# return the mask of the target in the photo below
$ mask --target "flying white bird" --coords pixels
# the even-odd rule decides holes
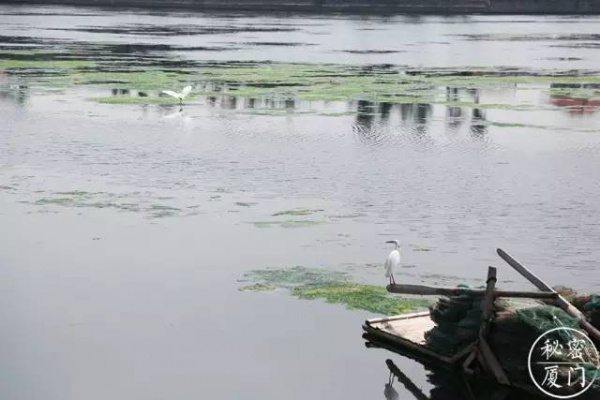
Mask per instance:
[[[394,271],[400,267],[400,259],[401,261],[400,252],[400,244],[398,240],[386,241],[386,243],[390,243],[395,245],[394,249],[390,253],[387,258],[385,264],[385,276],[390,279],[390,284],[395,284],[395,280],[393,275]]]
[[[187,86],[179,93],[173,91],[167,90],[162,91],[162,93],[166,94],[175,98],[179,99],[180,103],[181,106],[183,103],[184,98],[191,92],[192,88],[192,86]]]

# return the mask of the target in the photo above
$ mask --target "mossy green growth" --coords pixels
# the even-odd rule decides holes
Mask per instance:
[[[364,310],[379,314],[390,315],[395,315],[426,307],[431,304],[426,300],[402,298],[389,294],[385,288],[371,285],[349,284],[341,284],[322,287],[311,287],[297,288],[292,291],[292,294],[302,299],[314,300],[315,299],[322,299],[329,303],[340,304],[345,304],[347,308],[351,309]]]
[[[256,283],[240,288],[241,291],[263,291],[281,288],[289,290],[291,294],[301,299],[312,300],[320,299],[333,304],[344,304],[348,309],[369,311],[375,313],[387,315],[392,315],[424,308],[431,304],[428,300],[406,298],[388,293],[384,287],[360,284],[352,281],[348,275],[343,272],[297,266],[292,268],[284,269],[276,269],[254,270],[245,275]]]

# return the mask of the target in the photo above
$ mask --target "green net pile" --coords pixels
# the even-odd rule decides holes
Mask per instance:
[[[563,327],[581,329],[577,320],[558,307],[533,300],[520,300],[496,299],[494,306],[494,319],[489,332],[488,341],[497,358],[511,381],[529,381],[528,360],[529,351],[540,335],[554,328]],[[452,355],[477,339],[481,325],[483,296],[461,295],[440,298],[436,304],[430,307],[431,319],[436,323],[435,327],[426,333],[426,343],[429,348],[446,355]],[[600,296],[579,296],[569,300],[584,312],[596,327],[600,326]],[[596,368],[588,368],[586,375],[587,379],[593,379],[596,372]],[[557,334],[567,342],[572,338],[568,332],[562,331]]]
[[[482,310],[481,305],[483,300],[483,296],[459,295],[456,296],[440,298],[435,305],[429,307],[431,319],[436,323],[436,326],[425,334],[425,336],[428,347],[440,353],[448,355],[452,355],[474,341],[478,337],[482,316]],[[498,299],[495,303],[495,310],[505,310],[506,306],[505,302]]]

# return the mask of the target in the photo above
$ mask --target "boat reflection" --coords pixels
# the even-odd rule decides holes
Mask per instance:
[[[401,384],[404,390],[411,394],[414,399],[419,400],[531,400],[539,400],[545,398],[541,396],[537,396],[512,390],[506,387],[499,387],[491,385],[483,381],[473,381],[462,376],[455,372],[442,369],[430,367],[425,367],[428,372],[426,379],[432,386],[429,394],[425,394],[423,390],[414,383],[391,359],[387,359],[385,362],[390,374],[388,381],[385,385],[384,395],[387,400],[400,398],[399,392],[400,388],[393,388],[394,380]]]

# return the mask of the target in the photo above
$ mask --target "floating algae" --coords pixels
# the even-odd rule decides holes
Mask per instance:
[[[122,96],[107,96],[103,97],[94,97],[89,99],[102,104],[123,104],[121,105],[132,104],[132,105],[139,104],[143,105],[146,104],[171,105],[179,104],[179,100],[171,97],[144,97]]]
[[[147,65],[126,63],[116,64],[114,58],[88,60],[83,57],[66,60],[42,59],[48,55],[40,54],[39,59],[0,60],[0,68],[48,86],[87,85],[106,87],[117,85],[124,90],[159,91],[165,89],[182,87],[192,83],[196,95],[213,96],[224,95],[255,99],[263,97],[310,101],[348,101],[359,100],[400,104],[438,104],[456,107],[495,109],[528,110],[535,107],[528,104],[489,104],[465,101],[451,101],[447,97],[447,88],[473,89],[494,88],[509,88],[524,84],[541,86],[535,90],[549,91],[551,95],[574,95],[588,99],[598,98],[596,86],[600,81],[600,76],[580,75],[578,71],[534,71],[522,69],[483,68],[439,69],[407,69],[399,66],[381,65],[358,66],[334,64],[236,62],[208,62],[204,63],[162,60],[154,65]],[[171,104],[177,100],[159,96],[108,96],[91,98],[96,102],[112,104]],[[253,109],[253,113],[288,115],[287,110]],[[569,85],[580,85],[580,88],[569,88]],[[35,72],[32,76],[29,69]]]
[[[29,69],[54,70],[68,70],[93,67],[96,63],[82,60],[55,60],[51,61],[37,60],[5,60],[0,60],[0,70]]]
[[[364,310],[380,314],[389,315],[397,314],[427,307],[431,303],[426,300],[405,298],[388,293],[384,287],[362,284],[351,281],[347,274],[343,272],[309,268],[298,266],[293,268],[283,269],[276,269],[256,270],[249,272],[245,276],[256,283],[242,287],[239,291],[266,291],[280,288],[289,290],[291,294],[301,299],[314,300],[320,299],[333,304],[345,304],[348,309],[357,310]]]
[[[292,210],[288,210],[275,213],[271,216],[282,216],[286,215],[299,216],[303,216],[312,214],[318,212],[325,211],[321,209],[294,209]]]
[[[114,194],[102,192],[90,192],[75,190],[74,191],[56,192],[56,197],[44,197],[32,202],[25,202],[27,203],[40,206],[58,206],[78,208],[115,209],[119,211],[138,212],[144,212],[149,213],[151,218],[162,218],[180,215],[183,210],[181,208],[160,204],[148,204],[147,199],[143,201],[146,205],[139,203],[136,193],[133,193],[134,198],[129,201],[115,201],[115,199],[124,199],[132,196],[121,194]]]
[[[272,227],[277,226],[284,228],[294,228],[309,227],[321,224],[327,223],[327,221],[307,220],[286,220],[284,221],[258,221],[253,223],[254,226],[258,228],[268,228]]]

